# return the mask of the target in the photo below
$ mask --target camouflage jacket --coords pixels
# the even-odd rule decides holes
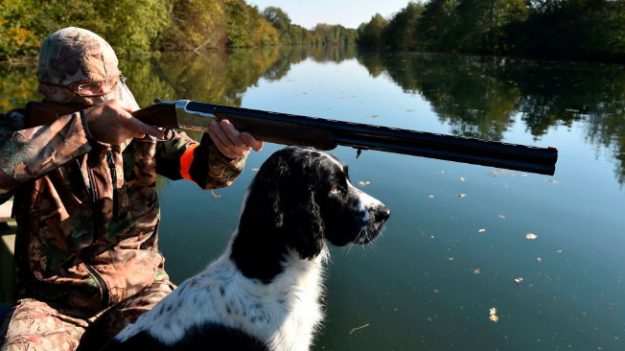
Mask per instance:
[[[166,276],[163,269],[164,260],[157,247],[160,213],[155,187],[158,173],[172,179],[188,178],[205,188],[227,187],[240,173],[245,161],[236,162],[223,158],[206,134],[199,145],[183,133],[175,133],[166,141],[155,141],[150,139],[134,140],[124,149],[95,142],[89,138],[79,112],[59,118],[51,124],[32,128],[24,128],[24,111],[15,111],[0,117],[0,202],[14,195],[14,213],[17,223],[16,258],[19,282],[18,297],[33,297],[95,312],[131,296],[155,280]]]

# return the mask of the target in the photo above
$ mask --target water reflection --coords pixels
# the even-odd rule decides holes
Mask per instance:
[[[625,71],[619,66],[563,64],[435,55],[358,53],[333,49],[275,48],[265,51],[242,50],[195,55],[166,54],[160,57],[122,60],[122,68],[141,105],[149,105],[154,98],[186,98],[235,105],[261,106],[289,112],[301,107],[302,114],[344,116],[352,121],[410,126],[418,108],[424,116],[419,124],[461,135],[508,140],[519,130],[525,140],[537,139],[563,146],[558,179],[485,169],[453,163],[372,152],[355,159],[353,150],[338,148],[335,152],[349,165],[356,184],[371,180],[368,189],[396,211],[384,238],[372,248],[336,251],[328,276],[328,319],[316,349],[332,350],[371,349],[492,350],[622,349],[625,324],[623,305],[623,196],[611,178],[610,167],[617,167],[617,180],[625,182],[623,114]],[[159,191],[162,209],[161,246],[168,258],[168,272],[178,282],[194,273],[221,252],[235,225],[245,190],[257,168],[276,145],[267,145],[265,152],[251,155],[246,170],[232,187],[210,194],[187,182],[172,182]],[[36,97],[33,64],[19,67],[0,66],[0,108],[8,110]],[[612,151],[615,160],[592,159],[592,152]],[[489,321],[489,309],[496,307],[500,322]],[[537,240],[527,240],[527,233],[537,233]]]
[[[119,65],[129,79],[128,83],[142,106],[148,105],[156,98],[168,99],[185,98],[238,106],[245,91],[258,83],[259,79],[281,80],[294,65],[308,58],[316,62],[338,62],[355,58],[375,77],[385,73],[405,91],[421,95],[431,104],[440,121],[451,126],[451,132],[458,135],[500,140],[519,117],[527,131],[538,141],[550,128],[560,126],[570,127],[574,121],[583,121],[587,141],[610,151],[615,161],[616,177],[622,185],[625,180],[625,127],[622,122],[625,116],[625,69],[621,66],[592,64],[552,63],[493,58],[442,55],[357,52],[355,48],[324,47],[310,48],[298,47],[276,48],[264,50],[237,50],[230,52],[213,52],[202,54],[164,54],[157,58],[124,59]],[[0,65],[0,110],[4,111],[24,105],[27,101],[40,98],[36,92],[35,63],[16,66]]]
[[[451,125],[453,134],[499,140],[519,115],[529,133],[537,140],[547,133],[549,128],[559,126],[571,127],[574,121],[582,121],[586,127],[586,137],[588,142],[610,149],[616,162],[616,175],[621,185],[625,180],[625,128],[623,124],[625,116],[625,67],[612,65],[559,63],[461,56],[417,54],[387,54],[362,52],[358,56],[358,61],[365,66],[374,77],[385,73],[405,91],[420,94],[431,103],[440,120]]]

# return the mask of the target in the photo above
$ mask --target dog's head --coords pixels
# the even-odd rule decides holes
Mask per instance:
[[[316,257],[323,250],[325,238],[334,245],[342,246],[351,243],[362,244],[370,242],[380,233],[383,225],[390,215],[390,211],[383,203],[353,186],[350,181],[347,166],[330,154],[312,148],[288,147],[274,153],[261,167],[252,183],[243,209],[238,237],[254,235],[255,239],[239,240],[241,245],[244,241],[248,245],[253,242],[258,250],[279,250],[278,255],[289,248],[298,252],[302,259],[310,259]]]

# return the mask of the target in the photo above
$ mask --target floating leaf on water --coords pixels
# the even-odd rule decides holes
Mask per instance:
[[[220,199],[222,196],[214,191],[215,190],[211,190],[210,192],[213,197],[217,199]]]
[[[492,322],[497,323],[499,319],[499,318],[497,314],[497,309],[494,307],[493,307],[489,309],[489,318]]]
[[[540,257],[536,257],[536,261],[540,263],[542,262],[542,258]]]
[[[462,176],[459,178],[461,182],[464,182],[465,181],[465,177]]]
[[[434,239],[436,237],[434,235],[430,235],[430,239]]]
[[[363,329],[370,326],[370,324],[368,323],[361,326],[357,327],[351,329],[349,333],[350,335],[353,334],[353,333]]]
[[[499,214],[498,217],[499,218],[503,220],[507,219],[506,218],[506,216],[502,214]]]
[[[251,168],[251,171],[254,172],[258,172],[259,170],[259,168],[255,167],[257,168]]]
[[[375,119],[375,118],[379,118],[380,116],[376,114],[371,116],[370,117],[370,118]]]
[[[484,228],[480,228],[478,231],[478,233],[482,233],[486,232],[486,229]]]
[[[529,240],[534,240],[538,238],[539,237],[535,234],[533,233],[529,233],[527,234],[526,234],[525,238]]]
[[[473,274],[475,275],[479,275],[481,272],[480,268],[476,268],[473,270]]]
[[[432,199],[436,196],[433,194],[429,194],[428,197],[430,199]]]
[[[448,261],[453,261],[456,259],[453,257],[447,257]]]
[[[559,249],[557,250],[556,251],[557,254],[562,254],[563,252],[563,250],[561,249]]]
[[[434,287],[433,291],[436,295],[437,294],[441,291],[439,289],[435,288]]]
[[[522,283],[524,279],[525,278],[520,277],[516,277],[515,279],[514,277],[514,282],[518,285]]]
[[[526,177],[528,176],[528,174],[524,172],[520,172],[502,169],[496,169],[489,171],[489,175],[494,177],[498,177],[509,176],[513,177],[517,176]]]
[[[502,169],[495,169],[490,171],[489,170],[489,175],[496,177],[498,177],[506,175],[510,173],[510,171]]]
[[[461,199],[466,197],[468,195],[465,193],[460,193],[456,196],[459,198],[461,198]]]
[[[371,181],[359,181],[358,183],[359,185],[365,187],[363,186],[367,186],[371,184]]]
[[[548,183],[556,185],[559,184],[559,181],[555,179],[550,179],[549,178]]]

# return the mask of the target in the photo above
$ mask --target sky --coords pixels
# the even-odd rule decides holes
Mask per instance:
[[[300,25],[306,28],[313,28],[317,23],[340,24],[348,28],[357,28],[361,23],[369,21],[374,14],[378,13],[387,18],[406,6],[410,0],[245,0],[248,4],[257,6],[261,11],[270,6],[278,7],[285,11],[289,16],[292,23]]]

